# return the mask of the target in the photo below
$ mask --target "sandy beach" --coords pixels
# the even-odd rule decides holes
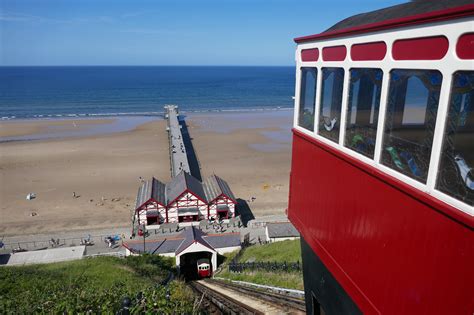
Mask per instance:
[[[127,119],[104,119],[62,120],[40,120],[0,122],[0,139],[10,139],[0,143],[0,235],[11,235],[45,233],[59,231],[123,227],[129,226],[140,177],[146,178],[152,176],[166,182],[170,178],[166,122],[161,119],[154,119],[125,131],[108,127],[123,123]],[[200,166],[203,178],[214,173],[227,180],[237,197],[245,200],[256,199],[248,204],[256,217],[284,213],[287,205],[291,150],[290,133],[292,114],[288,111],[283,113],[273,112],[215,114],[196,114],[187,116],[186,120]],[[11,141],[12,137],[34,137],[48,134],[47,140]],[[26,194],[35,192],[38,198],[26,201]],[[98,126],[104,127],[91,136],[88,130]]]

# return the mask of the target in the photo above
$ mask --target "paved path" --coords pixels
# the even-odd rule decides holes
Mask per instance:
[[[122,228],[106,229],[84,230],[69,231],[32,235],[24,235],[4,237],[2,242],[5,244],[4,248],[0,249],[0,254],[10,253],[15,248],[22,248],[28,250],[36,250],[46,248],[44,247],[51,248],[75,246],[80,245],[81,241],[89,237],[94,242],[94,246],[86,246],[86,255],[109,254],[114,254],[118,252],[125,252],[121,245],[121,241],[116,242],[112,247],[109,247],[105,240],[107,236],[119,235],[121,237],[130,238],[130,227],[120,227]],[[59,240],[59,246],[51,246],[50,239]]]
[[[178,119],[178,107],[175,105],[165,105],[167,120],[168,128],[168,132],[170,151],[171,173],[172,177],[174,177],[180,173],[183,170],[190,174],[190,170],[186,151],[180,125]]]
[[[121,245],[121,241],[116,242],[115,246],[109,247],[105,242],[105,237],[113,235],[118,235],[126,239],[130,239],[130,227],[118,227],[118,228],[87,230],[80,230],[31,235],[8,236],[3,238],[4,248],[0,249],[0,254],[11,253],[12,249],[20,247],[29,250],[36,250],[44,248],[53,248],[50,243],[50,239],[59,240],[60,247],[67,247],[80,245],[81,240],[90,237],[95,245],[86,247],[86,255],[94,255],[115,254],[124,252],[124,248]],[[223,233],[234,232],[240,232],[242,242],[247,232],[249,235],[249,239],[251,243],[259,243],[258,240],[265,241],[265,223],[270,222],[287,221],[286,215],[276,215],[272,216],[261,217],[248,222],[247,227],[238,228],[234,227],[224,228]],[[178,234],[182,232],[163,233],[157,229],[156,236],[169,236]],[[221,232],[210,228],[204,232],[211,233],[217,233]],[[155,231],[151,231],[151,237],[155,236]]]

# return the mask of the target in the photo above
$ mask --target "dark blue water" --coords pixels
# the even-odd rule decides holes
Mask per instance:
[[[178,104],[183,111],[210,111],[289,108],[293,106],[292,99],[294,92],[294,67],[169,67],[161,66],[131,67],[97,67],[0,67],[0,119],[81,116],[151,115],[162,114],[164,104]]]

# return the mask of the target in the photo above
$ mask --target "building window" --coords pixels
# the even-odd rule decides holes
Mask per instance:
[[[317,68],[311,68],[305,67],[301,69],[301,86],[300,97],[299,112],[298,125],[302,127],[311,131],[314,131],[314,124],[315,102],[316,92],[317,72]]]
[[[392,70],[390,76],[390,84],[385,122],[382,158],[381,163],[420,182],[426,183],[437,114],[442,78],[440,71],[430,70]]]
[[[338,142],[341,111],[342,98],[344,79],[344,68],[322,68],[322,74],[323,78],[322,85],[322,91],[318,130],[320,135],[335,142]]]
[[[459,71],[454,74],[453,79],[449,106],[443,142],[437,184],[437,189],[474,207],[474,71]]]
[[[379,69],[350,69],[350,82],[345,139],[345,146],[362,154],[370,158],[374,158],[374,153],[380,101],[383,72]]]
[[[158,224],[159,220],[159,217],[157,216],[147,216],[147,225],[151,225]]]

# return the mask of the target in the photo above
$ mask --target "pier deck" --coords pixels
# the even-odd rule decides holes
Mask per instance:
[[[165,108],[166,113],[165,116],[167,119],[167,127],[169,143],[170,160],[171,170],[171,176],[174,177],[179,174],[183,170],[190,174],[190,169],[186,149],[183,138],[178,118],[178,106],[174,105],[166,105]]]

